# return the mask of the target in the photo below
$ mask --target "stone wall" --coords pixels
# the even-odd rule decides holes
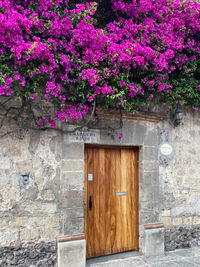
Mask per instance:
[[[60,215],[61,201],[59,197],[60,193],[60,161],[61,161],[59,136],[54,132],[43,132],[33,131],[22,135],[16,134],[8,135],[0,139],[0,233],[0,266],[7,266],[5,262],[9,263],[14,266],[21,266],[36,261],[41,263],[47,261],[47,266],[54,266],[56,255],[55,245],[57,236],[62,232],[62,219]],[[38,245],[33,250],[31,249],[34,245]],[[48,242],[53,242],[50,246]],[[33,255],[34,250],[37,255]]]
[[[158,131],[159,143],[167,141],[173,145],[174,149],[174,155],[172,159],[165,161],[159,161],[159,170],[160,190],[162,198],[161,205],[160,221],[163,222],[167,230],[166,233],[166,248],[169,250],[177,248],[198,245],[200,245],[200,234],[199,230],[200,224],[200,117],[198,112],[195,112],[185,108],[183,116],[183,122],[177,128],[173,128],[169,121],[170,120],[164,120],[159,124]]]
[[[139,246],[141,250],[143,235],[143,225],[148,223],[163,222],[166,229],[166,246],[168,250],[180,247],[200,245],[200,173],[199,141],[200,127],[200,118],[198,114],[185,109],[183,123],[178,127],[174,129],[167,118],[161,122],[140,120],[140,121],[126,119],[122,129],[123,137],[120,141],[115,134],[114,138],[104,130],[90,131],[89,136],[84,132],[72,135],[59,133],[55,131],[44,132],[34,131],[27,132],[22,136],[17,133],[5,136],[0,139],[0,245],[0,266],[6,266],[10,261],[11,266],[29,264],[36,266],[56,266],[56,240],[58,236],[64,235],[79,234],[84,232],[84,144],[90,143],[106,145],[139,146]],[[174,156],[168,160],[159,159],[159,145],[163,142],[170,142],[174,148]],[[102,127],[117,126],[117,121],[103,119],[100,123]],[[64,131],[70,127],[64,125]]]

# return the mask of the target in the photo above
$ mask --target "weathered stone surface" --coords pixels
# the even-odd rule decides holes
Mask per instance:
[[[82,190],[84,185],[84,176],[83,172],[77,172],[71,171],[73,172],[63,172],[62,175],[62,181],[61,179],[62,188],[67,189],[72,189],[70,190],[77,189]]]
[[[38,243],[34,245],[30,244],[25,245],[27,246],[7,247],[1,247],[0,250],[0,266],[3,267],[13,266],[28,267],[53,267],[57,266],[56,246],[55,242],[46,243],[42,242],[43,243]]]
[[[178,248],[184,248],[189,247],[200,246],[200,226],[187,226],[185,227],[181,226],[179,227],[175,227],[169,228],[165,230],[165,248],[167,251],[172,250],[174,250]]]
[[[63,173],[65,171],[83,171],[84,167],[84,162],[85,161],[76,159],[74,160],[63,160],[62,163],[62,169]]]
[[[61,267],[85,267],[86,261],[86,243],[84,239],[80,240],[76,240],[67,242],[59,243],[58,244],[58,266]]]
[[[163,228],[149,229],[145,229],[144,232],[144,238],[143,251],[144,255],[148,257],[151,256],[163,255],[164,253],[164,228],[162,227]]]
[[[152,160],[150,161],[154,160],[157,160],[157,147],[151,147],[145,146],[143,150],[144,158],[144,160]]]
[[[78,143],[70,143],[72,144],[67,144],[63,145],[62,152],[62,158],[65,159],[83,159],[84,155],[84,144]]]

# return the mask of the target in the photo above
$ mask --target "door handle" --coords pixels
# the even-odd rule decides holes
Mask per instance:
[[[91,212],[92,209],[92,196],[90,196],[89,199],[89,208]]]

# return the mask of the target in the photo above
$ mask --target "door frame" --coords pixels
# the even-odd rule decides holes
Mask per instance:
[[[136,196],[137,202],[137,206],[136,204],[137,210],[137,247],[136,251],[139,251],[139,163],[139,156],[140,148],[139,146],[121,145],[107,145],[101,144],[103,145],[97,144],[85,144],[84,147],[84,233],[86,233],[86,223],[85,223],[87,220],[87,187],[86,170],[87,170],[85,167],[85,148],[89,147],[90,148],[107,148],[118,149],[122,148],[127,149],[125,148],[133,149],[137,150],[137,170],[136,174],[137,184],[137,198]],[[110,255],[112,255],[111,253]]]

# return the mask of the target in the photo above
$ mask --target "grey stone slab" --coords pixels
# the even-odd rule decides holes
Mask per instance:
[[[84,176],[83,172],[77,172],[72,171],[68,172],[63,172],[61,178],[61,184],[62,188],[68,189],[71,190],[77,189],[79,190],[83,189],[84,183]]]
[[[151,264],[163,262],[169,262],[174,261],[178,259],[181,259],[181,256],[176,255],[173,253],[167,253],[167,254],[151,257],[147,257],[146,259],[149,265],[150,264]]]
[[[193,251],[196,256],[200,256],[200,247],[194,247],[189,250]]]
[[[141,253],[140,253],[136,251],[128,251],[126,252],[125,252],[109,255],[99,257],[90,259],[87,260],[88,265],[89,264],[93,264],[109,262],[113,260],[114,262],[117,258],[119,260],[126,259],[124,260],[136,259],[141,258]]]
[[[144,125],[140,124],[136,123],[138,124],[135,124],[135,129],[133,133],[133,140],[134,144],[138,145],[142,145],[144,143],[144,139],[147,129],[148,128]]]
[[[145,171],[154,171],[158,172],[158,168],[159,168],[158,164],[158,160],[144,160],[143,163],[144,168],[143,166],[144,170]]]
[[[62,168],[61,166],[62,171],[83,171],[84,169],[84,162],[83,160],[79,160],[75,159],[73,160],[63,160],[62,163]]]
[[[84,144],[82,143],[68,143],[70,144],[65,144],[63,145],[62,158],[65,159],[83,159],[84,157]]]
[[[77,208],[83,207],[84,199],[84,192],[79,190],[63,190],[59,196],[59,207],[62,208],[70,208],[79,207]]]
[[[64,221],[64,234],[67,235],[74,235],[79,234],[84,232],[84,218],[78,218],[69,220],[68,219]]]
[[[152,146],[156,145],[157,141],[157,137],[154,131],[148,131],[144,138],[144,145],[151,146]]]
[[[174,251],[174,254],[179,256],[186,257],[190,257],[195,256],[195,252],[193,250],[189,249],[182,249]]]
[[[198,257],[193,257],[185,259],[186,260],[191,263],[196,264],[199,266],[200,266],[200,256],[196,256]]]
[[[84,239],[82,240],[78,240],[60,243],[58,243],[58,266],[61,267],[84,267],[86,263],[86,257],[85,259],[86,251],[86,243]]]
[[[195,267],[200,266],[200,265],[198,265],[188,261],[185,261],[184,259],[177,261],[170,262],[172,263],[173,264],[170,265],[167,266],[173,266],[173,265],[171,265],[174,264],[174,267],[175,266],[184,267]]]
[[[163,255],[164,253],[164,227],[160,228],[152,229],[146,229],[144,232],[144,237],[143,252],[145,256],[152,256]]]
[[[131,267],[131,266],[135,267],[142,266],[146,266],[146,263],[144,259],[136,258],[135,259],[131,259],[125,260],[123,262],[123,267]]]
[[[157,171],[146,171],[148,172],[144,172],[143,177],[143,181],[145,185],[150,184],[155,185],[153,184],[158,184],[159,182],[159,172]]]
[[[173,266],[176,267],[177,266],[176,263],[170,262],[160,262],[158,263],[154,263],[148,266],[155,267],[169,267]]]
[[[145,146],[143,150],[144,157],[142,158],[145,160],[156,160],[158,156],[157,154],[157,150],[156,147],[147,147]]]

